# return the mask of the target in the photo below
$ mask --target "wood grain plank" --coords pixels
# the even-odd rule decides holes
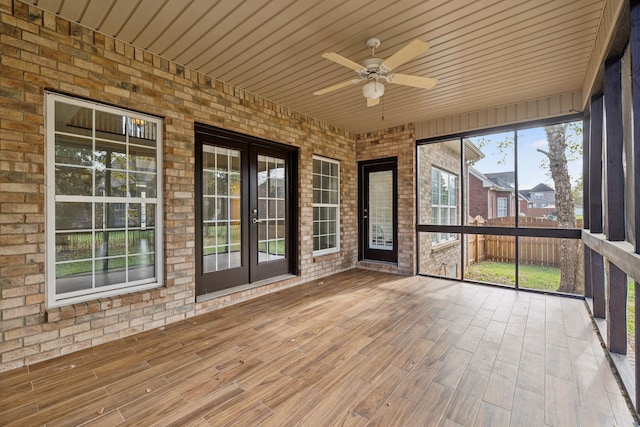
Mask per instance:
[[[29,426],[46,424],[57,425],[61,425],[66,422],[69,425],[74,425],[81,424],[97,417],[97,412],[102,408],[103,398],[109,398],[104,389],[98,389],[89,392],[80,394],[63,402],[61,401],[55,404],[47,406],[45,409],[41,409],[37,412],[19,420],[12,422],[11,425],[22,426]],[[107,411],[113,410],[117,407],[114,401],[107,405]]]
[[[275,406],[271,406],[271,404],[264,402],[273,412],[273,415],[267,419],[263,425],[278,427],[286,425],[292,425],[324,400],[324,396],[311,388],[303,388],[290,396],[286,399],[281,401]]]
[[[515,315],[516,310],[514,309],[507,323],[505,330],[505,334],[516,336],[523,337],[525,332],[526,326],[528,308],[523,315]]]
[[[519,367],[517,383],[517,387],[545,396],[545,385],[544,376],[542,372],[545,368],[545,360],[544,356],[538,354],[528,353],[523,351],[520,362]]]
[[[425,427],[438,426],[455,390],[437,383],[433,382],[425,390],[415,403],[413,410],[407,419],[407,425],[419,425]]]
[[[578,402],[574,397],[578,394],[577,385],[569,381],[549,375],[545,375],[545,381],[546,385],[545,390],[545,422],[551,425],[558,426],[579,425],[580,421]]]
[[[409,345],[396,357],[392,363],[393,366],[396,366],[407,371],[411,370],[424,356],[429,349],[433,346],[433,342],[423,338],[419,338]]]
[[[7,425],[11,422],[15,420],[19,420],[30,416],[38,413],[39,409],[36,402],[31,402],[24,405],[16,407],[12,407],[6,411],[0,413],[0,425]]]
[[[515,392],[514,396],[514,400],[510,423],[511,427],[516,427],[528,425],[535,426],[545,426],[545,413],[544,415],[545,400],[544,395],[540,394],[518,387]]]
[[[177,424],[195,426],[222,425],[418,425],[466,426],[475,425],[630,425],[633,420],[581,301],[465,284],[419,276],[407,278],[372,271],[355,269],[147,332],[12,372],[0,374],[0,424],[31,425],[37,424],[142,425]]]
[[[510,424],[510,419],[511,415],[510,411],[501,407],[493,405],[484,401],[480,405],[475,421],[473,425],[479,427],[489,426],[494,427],[508,427]],[[522,424],[526,426],[531,424]]]
[[[221,420],[216,414],[214,419],[215,423],[209,425],[220,425],[224,427],[256,425],[260,425],[273,415],[273,411],[265,405],[260,402],[252,407],[245,410],[236,417],[224,424],[220,424]]]
[[[546,374],[569,381],[574,381],[574,376],[571,361],[571,356],[568,347],[562,347],[550,344],[547,344],[545,357],[546,361]]]
[[[504,333],[506,327],[506,323],[493,320],[491,320],[488,325],[482,338],[483,341],[499,345],[501,343]]]
[[[200,394],[198,399],[184,404],[167,415],[161,422],[165,425],[172,425],[181,426],[198,421],[215,412],[219,406],[245,391],[243,389],[232,383],[220,388],[213,388],[214,391],[206,394]]]
[[[444,418],[466,426],[473,424],[482,401],[482,396],[486,387],[489,377],[476,372],[467,371],[463,376],[447,407],[444,414]]]
[[[367,420],[371,419],[373,415],[382,405],[390,395],[405,378],[408,373],[399,367],[391,366],[376,379],[370,388],[360,400],[356,402],[353,408],[353,412]]]
[[[368,422],[368,420],[360,416],[349,410],[347,410],[342,416],[335,420],[331,427],[364,427]]]
[[[471,352],[475,351],[476,348],[485,331],[484,327],[470,325],[464,332],[459,341],[455,345],[457,348]]]
[[[523,343],[524,339],[523,336],[507,333],[507,329],[505,329],[505,334],[499,348],[498,352],[496,356],[496,360],[512,364],[518,366],[521,357]]]
[[[508,410],[512,409],[514,395],[517,381],[518,367],[507,363],[496,360],[486,388],[483,399],[486,402]]]
[[[489,377],[496,359],[499,348],[497,344],[481,340],[469,363],[468,368],[469,371],[476,372]]]
[[[398,396],[406,400],[419,398],[420,395],[417,395],[416,390],[423,390],[427,387],[441,367],[443,362],[439,360],[425,357],[405,378],[402,382],[396,389],[393,394]]]
[[[453,333],[448,331],[441,335],[427,351],[426,356],[432,358],[444,361],[452,349],[459,340],[461,336],[461,333]]]
[[[148,382],[153,382],[163,375],[181,367],[202,360],[193,353],[179,353],[174,355],[174,359],[168,361],[117,381],[111,383],[106,386],[107,392],[112,396],[123,392],[127,392],[133,388],[138,387],[142,387],[145,389],[149,387]],[[169,382],[162,376],[161,381],[169,385]]]
[[[123,424],[125,420],[118,410],[114,410],[99,416],[97,418],[93,419],[84,425],[92,427],[111,427]]]
[[[474,354],[454,347],[444,361],[440,368],[432,380],[435,382],[453,389],[457,387],[458,383],[463,375],[467,366],[473,355]]]
[[[316,406],[303,415],[300,421],[300,425],[331,425],[337,420],[352,406],[353,402],[361,398],[361,396],[367,392],[370,387],[369,383],[357,377],[348,378],[347,377],[328,392]]]
[[[411,411],[415,403],[397,396],[391,396],[387,401],[374,415],[367,425],[372,427],[377,426],[404,426],[404,420]]]
[[[480,308],[474,317],[470,325],[485,329],[487,327],[493,315],[493,310],[485,308]]]
[[[232,423],[236,420],[244,418],[245,413],[257,410],[262,414],[262,406],[268,408],[269,417],[272,413],[272,410],[262,403],[264,399],[276,392],[283,387],[287,387],[293,382],[291,378],[280,374],[280,376],[275,378],[267,379],[224,403],[212,414],[204,416],[204,419],[213,425],[227,424]],[[265,419],[268,418],[265,413]]]
[[[165,393],[148,393],[143,397],[121,405],[118,409],[127,422],[131,424],[151,424],[162,419],[187,404],[177,393],[168,389]]]
[[[608,396],[612,411],[614,415],[617,425],[621,426],[628,425],[632,425],[637,422],[632,415],[628,410],[628,406],[625,399],[619,392],[611,393],[608,392]]]

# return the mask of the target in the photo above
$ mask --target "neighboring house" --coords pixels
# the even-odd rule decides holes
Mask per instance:
[[[541,183],[529,190],[522,190],[520,193],[529,199],[531,203],[531,208],[546,208],[555,206],[555,190],[549,186],[543,183]]]
[[[555,189],[543,183],[541,183],[529,190],[524,190],[520,191],[520,194],[526,197],[529,201],[529,212],[528,216],[539,217],[547,217],[555,215],[556,210],[555,205]]]
[[[473,217],[480,216],[485,219],[515,216],[516,214],[515,203],[514,172],[487,173],[483,173],[473,167],[469,167],[469,216]],[[519,194],[518,198],[519,202],[519,214],[526,214],[530,203],[524,195]]]

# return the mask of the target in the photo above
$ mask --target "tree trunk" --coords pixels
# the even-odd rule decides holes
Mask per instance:
[[[571,186],[570,176],[568,172],[566,154],[567,144],[566,135],[567,125],[559,125],[545,126],[545,130],[549,147],[548,153],[543,153],[549,158],[549,167],[555,188],[555,200],[558,228],[576,228],[574,204]],[[560,253],[560,279],[559,292],[580,293],[583,288],[580,249],[580,241],[570,239],[561,239],[559,247]]]

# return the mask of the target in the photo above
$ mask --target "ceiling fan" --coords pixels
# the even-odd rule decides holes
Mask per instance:
[[[367,46],[371,51],[371,57],[363,61],[362,65],[333,52],[323,53],[322,57],[356,71],[359,78],[336,84],[314,92],[314,95],[321,95],[365,81],[362,91],[366,99],[368,107],[377,105],[385,89],[383,82],[391,83],[425,89],[432,89],[437,83],[437,79],[406,74],[392,73],[392,70],[425,52],[429,47],[427,43],[419,39],[414,40],[385,60],[375,57],[375,51],[380,45],[380,40],[376,38],[371,38],[366,41]]]

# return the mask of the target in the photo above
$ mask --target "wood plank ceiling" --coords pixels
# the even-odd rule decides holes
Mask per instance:
[[[418,122],[580,89],[601,17],[604,0],[477,0],[472,1],[428,0],[243,0],[26,0],[31,4],[226,82],[342,128],[356,132],[385,128],[408,122]],[[356,72],[322,58],[322,52],[336,52],[359,63],[370,55],[364,41],[377,36],[382,42],[376,57],[387,58],[416,37],[428,41],[431,49],[393,71],[436,78],[440,81],[434,89],[426,90],[388,84],[380,105],[368,108],[359,84],[323,96],[313,96],[314,91],[356,77]]]

